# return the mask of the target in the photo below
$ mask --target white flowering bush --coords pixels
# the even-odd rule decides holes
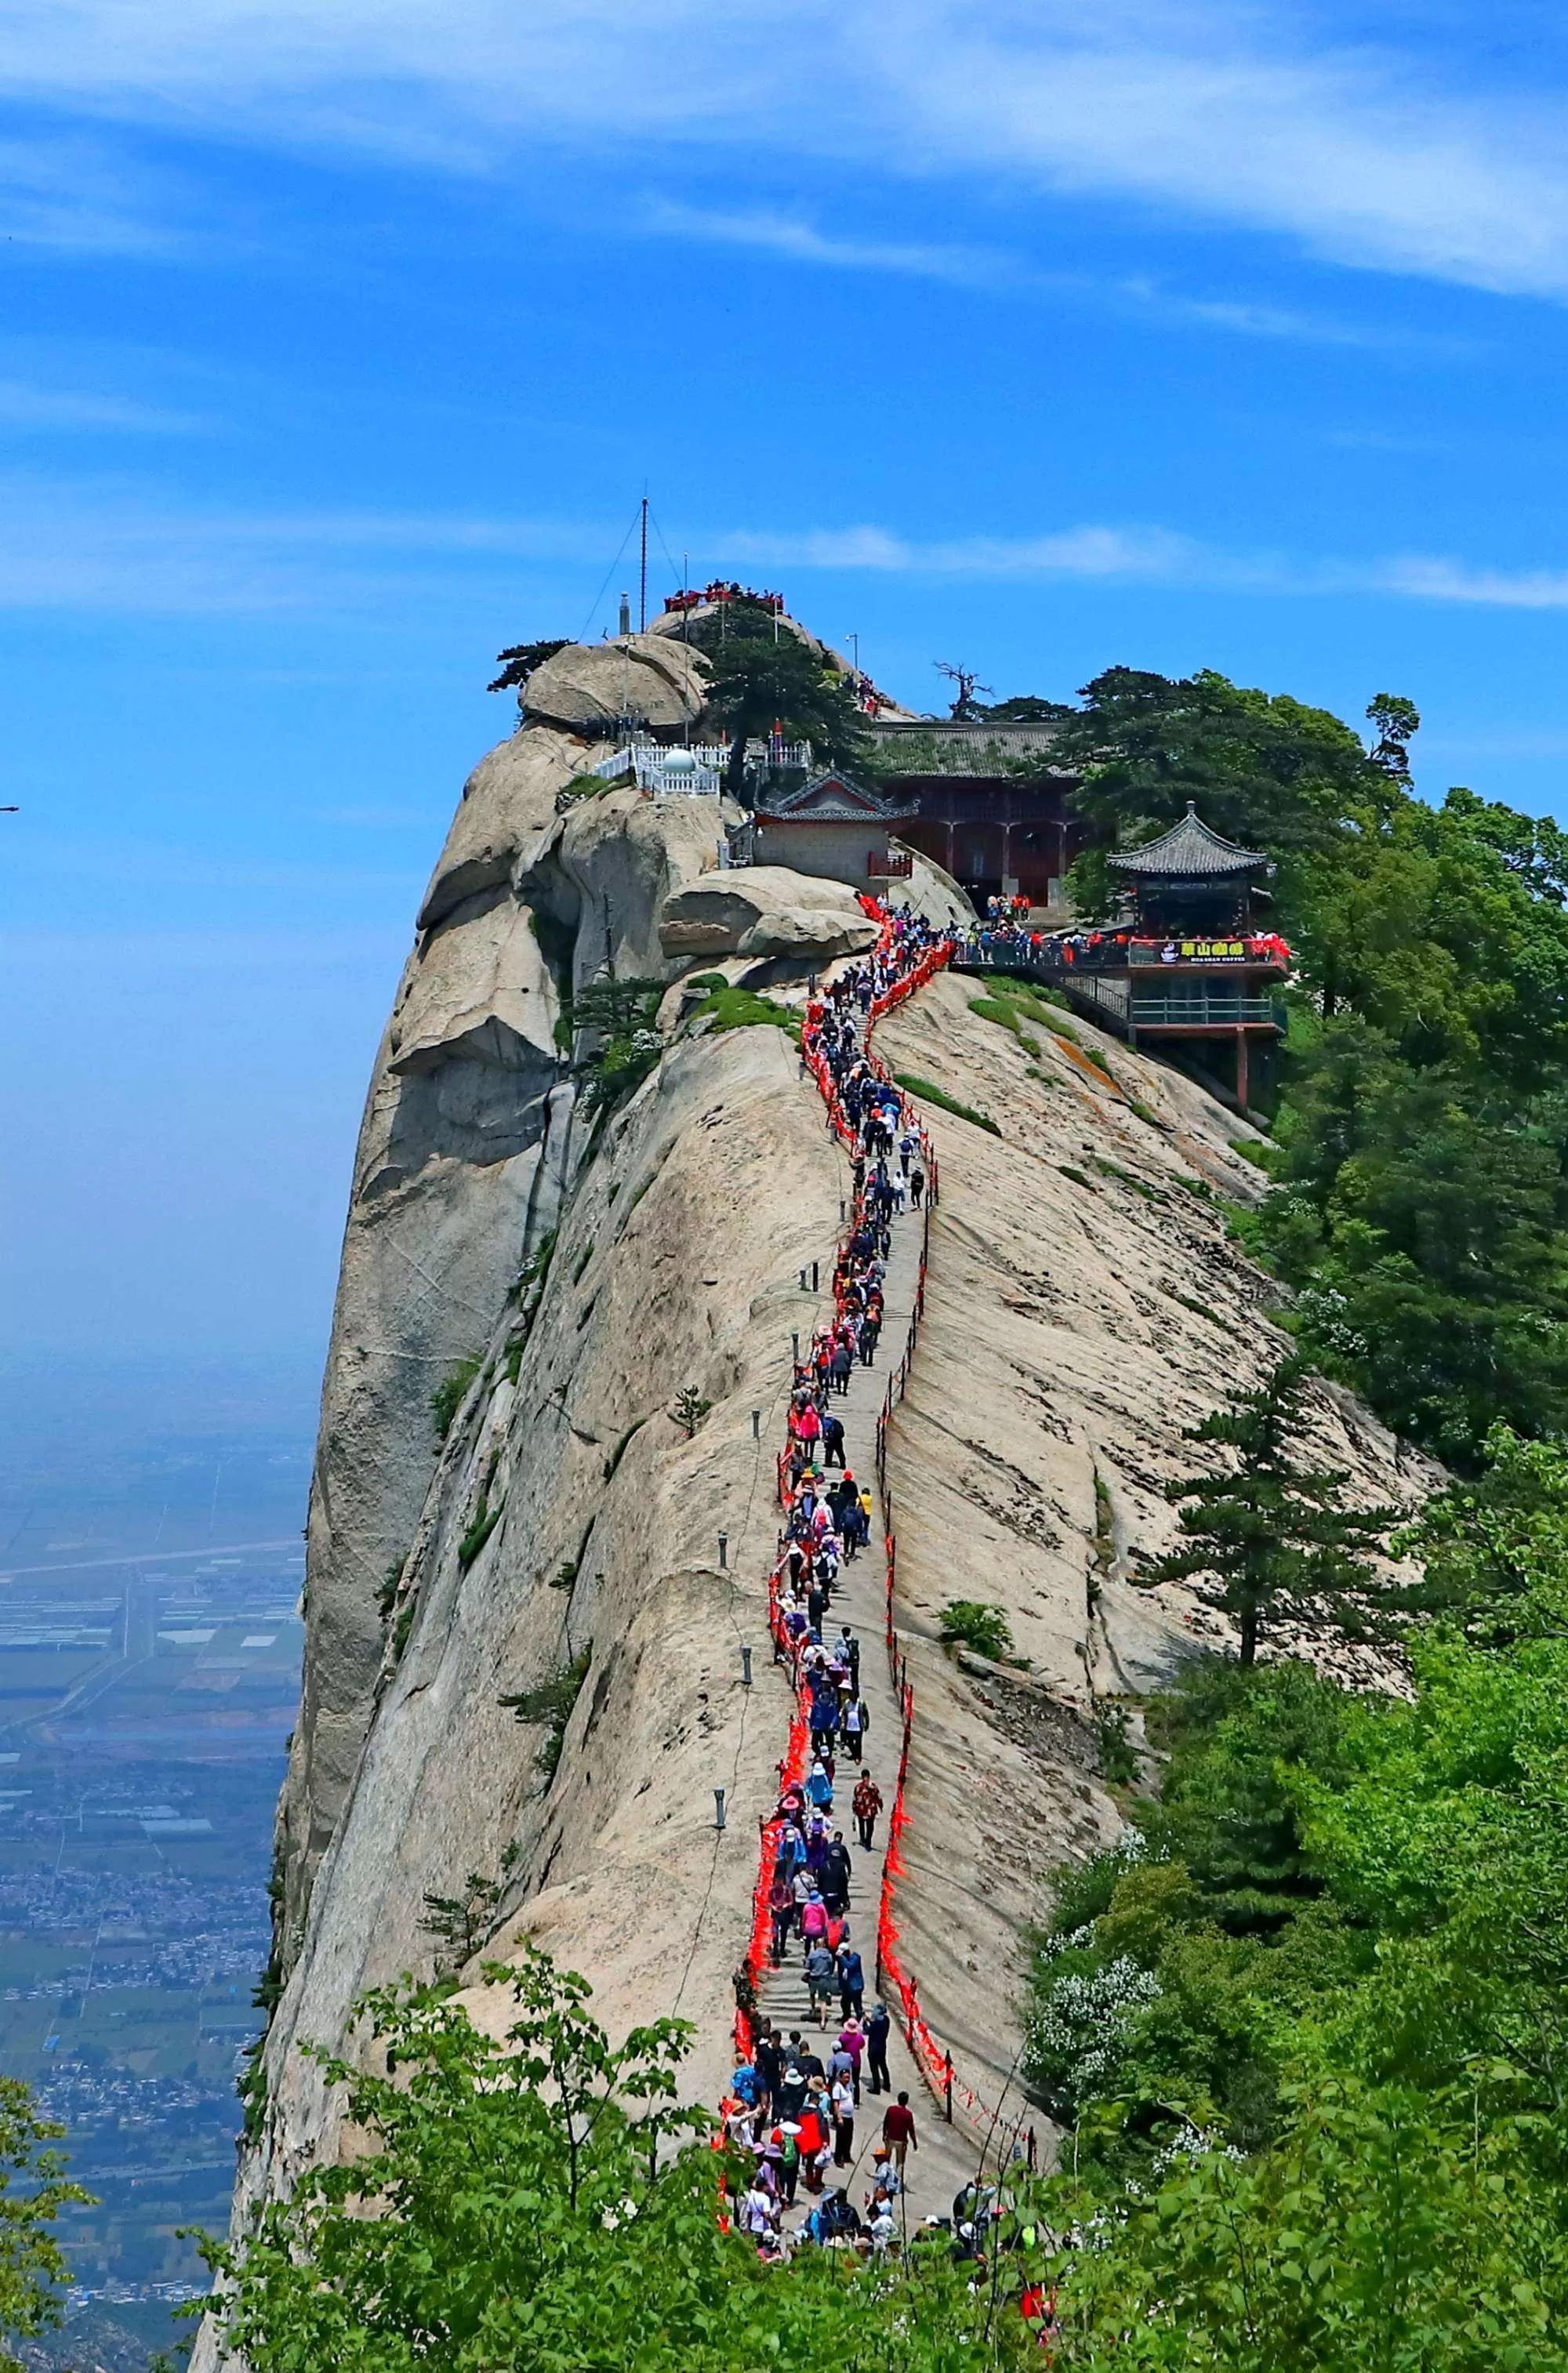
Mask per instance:
[[[1105,2092],[1141,2013],[1161,1995],[1159,1980],[1124,1954],[1100,1969],[1082,1966],[1093,1932],[1079,1930],[1057,1943],[1053,1956],[1062,1965],[1054,1976],[1047,1971],[1037,2005],[1026,2023],[1024,2071],[1056,2116],[1071,2119],[1085,2094]]]

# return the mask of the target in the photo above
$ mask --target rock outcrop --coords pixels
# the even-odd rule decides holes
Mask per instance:
[[[924,1327],[908,1391],[889,1432],[898,1542],[899,1619],[918,1698],[900,1927],[928,2018],[962,2062],[1004,2082],[1014,2070],[1024,1971],[1049,1866],[1106,1842],[1107,1806],[1092,1785],[1104,1724],[1129,1696],[1162,1685],[1198,1646],[1223,1644],[1224,1626],[1183,1588],[1137,1589],[1127,1579],[1132,1559],[1173,1546],[1177,1519],[1163,1486],[1194,1468],[1195,1451],[1180,1437],[1238,1382],[1252,1383],[1290,1347],[1272,1321],[1280,1290],[1245,1257],[1224,1225],[1224,1205],[1257,1199],[1260,1175],[1234,1147],[1252,1132],[1182,1074],[1065,1015],[1072,1038],[1033,1028],[1033,1046],[970,1009],[987,983],[952,974],[883,1023],[878,1050],[897,1073],[927,1081],[997,1123],[1000,1136],[927,1105],[942,1167]],[[1321,1385],[1314,1411],[1314,1464],[1348,1470],[1364,1504],[1413,1504],[1442,1479],[1347,1394]],[[1001,1606],[1026,1670],[956,1659],[939,1644],[941,1608],[963,1597]],[[1370,1654],[1338,1649],[1339,1668],[1367,1683],[1386,1677]]]
[[[675,957],[772,956],[818,953],[832,958],[863,950],[874,942],[877,929],[854,894],[845,883],[806,877],[778,867],[744,868],[681,888],[665,898],[660,909],[659,938],[665,953]]]
[[[366,1736],[385,1639],[385,1607],[398,1582],[437,1465],[430,1395],[455,1364],[482,1351],[522,1264],[555,1222],[581,1151],[572,1090],[556,1036],[564,995],[609,968],[621,977],[672,978],[681,966],[661,949],[657,919],[667,898],[716,861],[721,803],[710,798],[653,803],[632,789],[608,790],[556,813],[556,794],[579,770],[587,745],[571,734],[530,726],[487,754],[472,775],[419,911],[418,934],[377,1058],[357,1153],[310,1500],[306,1587],[308,1638],[302,1699],[278,1820],[282,1966],[291,1967],[300,1946],[312,1876],[338,1822]]]
[[[568,644],[528,676],[521,705],[527,718],[598,734],[626,720],[637,720],[658,731],[676,731],[695,723],[704,705],[707,664],[696,648],[670,637],[649,633],[620,637],[601,644]]]
[[[568,731],[531,725],[476,767],[420,911],[420,930],[375,1068],[355,1172],[311,1506],[305,1693],[279,1819],[282,1996],[264,2048],[265,2110],[240,2172],[240,2211],[335,2140],[333,2108],[301,2044],[342,2044],[357,1993],[404,1970],[457,1974],[477,2017],[498,2016],[474,1960],[456,1970],[426,1906],[477,1887],[490,1956],[534,1937],[591,1977],[607,2026],[675,2010],[697,2023],[692,2088],[710,2097],[728,2062],[731,1971],[749,1935],[756,1834],[789,1727],[789,1689],[768,1658],[764,1579],[777,1537],[773,1464],[790,1385],[791,1335],[808,1337],[826,1303],[801,1289],[813,1261],[828,1278],[849,1172],[780,1028],[715,1032],[673,984],[716,963],[733,979],[797,981],[866,938],[850,894],[773,870],[719,873],[721,804],[612,790],[556,808],[587,746]],[[942,1173],[924,1335],[889,1447],[899,1537],[899,1608],[919,1694],[900,1923],[930,2024],[975,2070],[1011,2075],[1024,1945],[1051,1866],[1113,1834],[1117,1816],[1096,1774],[1106,1705],[1161,1677],[1206,1633],[1191,1598],[1131,1590],[1127,1559],[1168,1538],[1180,1430],[1277,1350],[1269,1287],[1228,1237],[1215,1198],[1256,1193],[1258,1174],[1231,1150],[1242,1128],[1190,1082],[1076,1024],[1077,1043],[1043,1029],[1034,1047],[968,1010],[977,984],[940,978],[882,1029],[893,1067],[996,1117],[1000,1138],[932,1107]],[[656,1068],[613,1117],[583,1111],[557,1035],[571,993],[605,974],[668,984]],[[1322,1397],[1323,1447],[1375,1499],[1413,1497],[1428,1479],[1345,1397]],[[960,1596],[1002,1604],[1027,1669],[958,1663],[936,1641],[939,1608]],[[431,1426],[431,1389],[465,1356],[478,1364],[443,1444]],[[937,913],[957,903],[954,886],[921,865],[910,886]],[[690,1434],[670,1411],[687,1385],[710,1409]],[[553,1724],[537,1693],[557,1682],[565,1720]]]

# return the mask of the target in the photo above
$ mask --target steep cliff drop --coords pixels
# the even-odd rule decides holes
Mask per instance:
[[[791,1716],[789,1681],[771,1663],[766,1590],[793,1347],[824,1317],[850,1171],[790,1035],[760,1007],[676,984],[697,971],[802,1005],[807,976],[868,946],[875,931],[848,889],[766,869],[717,873],[718,801],[579,791],[591,746],[554,725],[532,725],[486,757],[466,787],[376,1065],[355,1175],[311,1507],[305,1698],[279,1819],[277,2004],[252,2091],[235,2214],[336,2141],[333,2108],[301,2044],[343,2042],[357,1993],[404,1970],[460,1975],[477,2019],[495,2015],[476,1966],[532,1938],[591,1978],[607,2027],[675,2010],[696,2023],[692,2091],[716,2100],[730,2060],[735,1970],[753,1930],[758,1824],[772,1808]],[[1015,2085],[1024,1942],[1051,1866],[1107,1839],[1118,1817],[1097,1776],[1104,1701],[1166,1674],[1199,1630],[1182,1593],[1132,1594],[1122,1578],[1127,1545],[1163,1546],[1174,1522],[1159,1486],[1181,1459],[1180,1428],[1279,1353],[1263,1281],[1227,1238],[1212,1198],[1254,1195],[1258,1175],[1230,1150],[1239,1126],[1188,1081],[1077,1026],[1032,1044],[970,1011],[973,984],[941,976],[882,1025],[879,1050],[896,1073],[987,1114],[996,1136],[927,1101],[944,1189],[931,1232],[926,1325],[886,1441],[899,1543],[897,1618],[916,1696],[897,1925],[929,2026],[979,2102]],[[556,1042],[564,1001],[605,974],[666,982],[652,1069],[618,1109],[593,1109]],[[1320,1428],[1374,1498],[1412,1496],[1389,1438],[1349,1401],[1323,1392]],[[954,1658],[937,1643],[937,1610],[965,1596],[1003,1605],[1027,1670]],[[439,1442],[430,1396],[461,1360],[478,1363]],[[960,911],[950,883],[918,863],[912,894],[935,917]]]

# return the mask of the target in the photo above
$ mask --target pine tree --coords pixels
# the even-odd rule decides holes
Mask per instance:
[[[816,756],[830,766],[868,767],[873,761],[869,731],[845,681],[833,672],[806,643],[785,630],[776,637],[736,637],[714,650],[706,707],[730,732],[731,745],[724,789],[738,801],[745,798],[745,754],[748,738],[766,736],[777,722],[790,738],[810,740]]]
[[[1304,1403],[1309,1363],[1293,1354],[1281,1361],[1255,1390],[1236,1390],[1223,1408],[1185,1432],[1184,1440],[1230,1446],[1236,1458],[1218,1472],[1187,1477],[1166,1484],[1166,1497],[1184,1505],[1178,1522],[1188,1545],[1145,1565],[1138,1579],[1145,1584],[1204,1577],[1203,1603],[1225,1613],[1238,1629],[1240,1664],[1254,1665],[1262,1630],[1279,1617],[1328,1616],[1348,1638],[1381,1637],[1389,1614],[1413,1604],[1410,1591],[1379,1586],[1372,1562],[1398,1513],[1391,1509],[1351,1510],[1339,1503],[1347,1474],[1298,1466],[1291,1454],[1305,1426]],[[1366,1604],[1373,1590],[1378,1590],[1380,1607]]]

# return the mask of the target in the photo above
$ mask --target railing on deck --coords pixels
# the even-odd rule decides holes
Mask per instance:
[[[1283,1032],[1286,1025],[1286,1009],[1281,1001],[1269,997],[1235,994],[1188,994],[1166,997],[1135,997],[1125,1012],[1132,1027],[1192,1028],[1225,1025],[1270,1024]]]

